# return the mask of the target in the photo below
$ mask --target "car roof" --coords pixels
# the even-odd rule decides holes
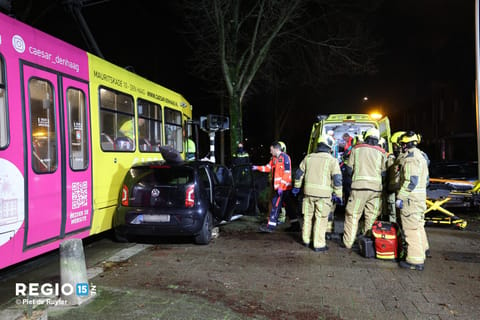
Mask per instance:
[[[213,166],[215,164],[209,161],[193,160],[178,162],[169,162],[164,160],[160,160],[158,161],[150,161],[139,163],[133,165],[132,168],[136,168],[154,166],[165,166],[167,165],[173,167],[189,166],[194,167],[205,166],[205,165],[209,166]]]

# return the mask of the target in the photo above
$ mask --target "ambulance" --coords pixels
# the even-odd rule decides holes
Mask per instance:
[[[373,114],[341,114],[319,115],[313,125],[308,146],[308,154],[316,151],[319,138],[323,135],[330,134],[335,140],[338,149],[336,155],[340,162],[343,151],[342,146],[344,146],[346,142],[344,138],[346,133],[356,141],[361,141],[364,133],[370,128],[373,127],[379,129],[382,146],[386,152],[392,152],[392,146],[390,140],[391,133],[389,119],[379,114],[375,113]]]

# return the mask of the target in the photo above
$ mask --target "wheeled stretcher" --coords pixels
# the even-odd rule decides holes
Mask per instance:
[[[453,225],[460,229],[465,229],[467,225],[467,221],[457,216],[453,213],[446,209],[441,206],[452,199],[448,197],[447,198],[434,200],[426,199],[427,209],[424,213],[425,217],[424,218],[427,224],[448,224]],[[443,216],[437,216],[430,213],[435,211],[439,211],[439,212],[443,213]]]
[[[473,184],[462,181],[449,180],[445,179],[430,179],[431,184],[427,191],[427,197],[426,202],[427,208],[425,212],[424,211],[426,224],[444,224],[453,225],[459,229],[464,230],[467,225],[467,221],[457,216],[444,207],[468,207],[475,206],[479,200],[477,193],[480,184],[477,186]]]

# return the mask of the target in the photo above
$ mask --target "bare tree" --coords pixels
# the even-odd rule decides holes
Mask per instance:
[[[194,73],[213,84],[211,87],[227,99],[230,121],[230,142],[231,150],[235,150],[237,142],[243,140],[242,107],[248,94],[252,92],[254,79],[268,79],[268,85],[281,87],[281,83],[272,81],[272,73],[280,72],[288,75],[289,81],[307,81],[312,85],[316,85],[328,74],[332,75],[348,72],[363,72],[371,69],[374,56],[372,52],[372,41],[364,36],[363,24],[358,18],[363,1],[348,0],[340,4],[332,0],[184,0],[183,5],[186,26],[192,39]],[[279,126],[284,122],[290,108],[282,111],[278,106],[275,112]]]

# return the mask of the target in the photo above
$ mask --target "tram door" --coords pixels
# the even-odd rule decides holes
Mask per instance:
[[[26,229],[25,247],[31,246],[55,239],[62,238],[69,233],[89,227],[91,218],[91,173],[88,113],[87,84],[62,77],[56,74],[24,65],[23,89],[25,120],[26,154],[26,184],[27,200],[25,225]]]

